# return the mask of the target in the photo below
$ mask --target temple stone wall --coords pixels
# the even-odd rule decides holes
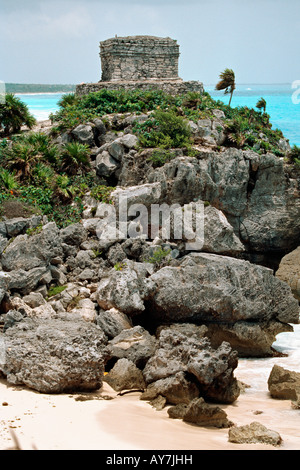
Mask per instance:
[[[193,92],[203,93],[203,83],[196,81],[185,81],[179,80],[170,81],[166,80],[148,81],[144,80],[142,81],[120,81],[102,82],[81,84],[76,86],[76,94],[80,96],[99,91],[103,89],[112,90],[133,90],[137,89],[142,90],[160,90],[171,95],[178,95]]]
[[[130,36],[128,37],[117,37],[105,40],[100,43],[100,54],[102,74],[101,79],[98,83],[83,83],[76,86],[76,94],[80,96],[105,89],[112,90],[123,89],[127,90],[142,89],[153,89],[160,90],[173,95],[186,93],[190,91],[203,93],[203,83],[196,81],[183,81],[178,75],[179,46],[176,40],[169,38],[164,38],[149,36]]]
[[[178,78],[178,69],[179,47],[176,40],[168,38],[160,38],[149,36],[136,36],[134,37],[118,37],[106,40],[100,43],[100,53],[102,72],[102,81],[106,81],[164,79],[171,79]]]

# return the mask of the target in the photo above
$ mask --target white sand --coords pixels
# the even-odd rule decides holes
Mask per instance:
[[[0,449],[5,450],[14,447],[11,430],[15,433],[22,449],[55,450],[133,450],[137,449],[174,450],[242,450],[279,449],[268,445],[241,445],[228,443],[228,429],[204,428],[191,425],[168,417],[167,410],[157,411],[146,402],[139,400],[139,392],[119,397],[108,385],[85,401],[75,401],[76,395],[54,395],[40,394],[23,387],[7,386],[6,381],[0,380]],[[267,392],[254,392],[248,388],[233,405],[222,406],[226,411],[229,419],[237,425],[249,424],[253,421],[257,421],[278,432],[284,441],[280,449],[287,450],[300,449],[300,411],[292,409],[290,400],[275,400],[269,397]],[[111,400],[98,399],[104,394],[116,397]],[[255,414],[258,409],[262,414]]]

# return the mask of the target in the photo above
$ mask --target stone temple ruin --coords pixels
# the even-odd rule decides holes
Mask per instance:
[[[94,83],[83,83],[76,86],[76,94],[81,95],[105,89],[113,90],[120,89],[156,89],[164,91],[171,94],[180,94],[190,91],[203,92],[203,83],[196,81],[183,81],[178,75],[179,46],[176,40],[151,36],[138,36],[118,37],[117,37],[100,42],[100,54],[102,74],[100,82]]]

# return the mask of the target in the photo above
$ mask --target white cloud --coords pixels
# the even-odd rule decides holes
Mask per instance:
[[[38,41],[45,38],[50,39],[58,36],[62,37],[75,38],[83,37],[90,33],[93,28],[93,21],[89,13],[85,7],[79,6],[65,11],[59,11],[59,9],[53,8],[47,10],[43,8],[32,11],[30,15],[25,14],[22,9],[14,12],[10,12],[3,16],[0,20],[1,35],[8,41],[18,42],[22,43],[29,39],[35,39]]]

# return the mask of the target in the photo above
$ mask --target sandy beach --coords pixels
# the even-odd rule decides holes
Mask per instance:
[[[286,356],[260,359],[240,359],[234,376],[247,386],[233,405],[220,405],[226,412],[228,417],[235,425],[240,426],[256,421],[280,434],[283,441],[279,447],[262,444],[236,444],[228,442],[228,429],[207,428],[195,426],[182,421],[169,418],[166,407],[159,412],[147,402],[140,400],[140,392],[135,392],[121,396],[104,382],[103,388],[91,394],[42,394],[22,386],[9,385],[4,378],[0,379],[0,450],[12,449],[15,445],[12,435],[13,431],[23,450],[128,450],[231,450],[300,450],[300,410],[293,409],[290,400],[272,399],[268,391],[267,380],[273,365],[277,364],[287,369],[300,372],[299,348],[300,336],[300,325],[293,325],[295,333],[283,333],[278,335],[274,347]]]
[[[145,402],[139,399],[140,392],[120,396],[106,384],[98,392],[90,394],[71,394],[53,395],[41,394],[23,387],[7,385],[5,380],[1,378],[0,385],[1,416],[0,423],[0,449],[5,450],[14,448],[13,431],[23,450],[179,450],[296,450],[300,448],[300,425],[299,418],[300,410],[292,409],[290,400],[277,400],[270,398],[267,391],[258,391],[247,388],[233,405],[223,405],[229,419],[239,426],[257,421],[280,434],[283,440],[281,447],[274,447],[270,445],[252,444],[245,445],[228,443],[228,429],[205,428],[191,425],[168,417],[167,408],[158,411]],[[235,374],[242,379],[243,374]]]

